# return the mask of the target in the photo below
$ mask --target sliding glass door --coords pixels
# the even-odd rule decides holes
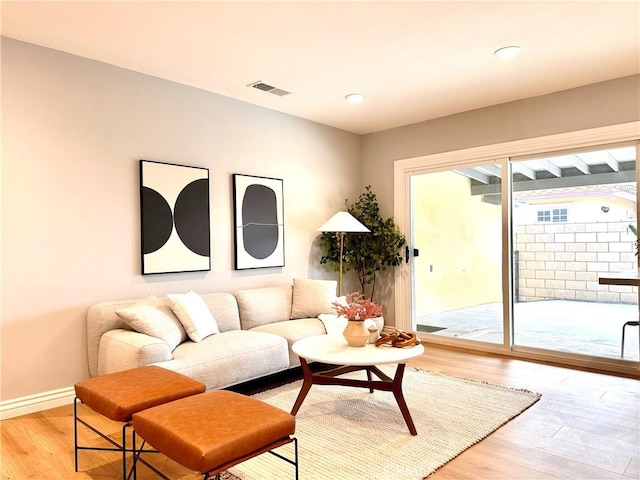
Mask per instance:
[[[554,154],[534,154],[535,149],[544,150],[544,140],[484,147],[412,159],[396,167],[396,217],[409,240],[407,267],[396,276],[396,326],[417,330],[429,342],[488,351],[508,350],[522,357],[557,359],[572,365],[603,365],[617,371],[640,370],[640,329],[634,324],[639,318],[637,287],[599,284],[600,275],[638,268],[633,228],[637,226],[637,140],[617,143],[602,142],[600,147],[554,148]],[[620,127],[621,134],[610,134],[609,138],[635,138],[631,128]],[[588,135],[568,135],[567,145],[579,145]],[[626,323],[623,358],[621,358],[623,327]],[[563,144],[554,137],[554,146]],[[509,155],[511,149],[521,154]]]

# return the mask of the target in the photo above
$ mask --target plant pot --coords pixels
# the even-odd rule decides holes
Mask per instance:
[[[343,336],[349,345],[355,347],[364,347],[367,342],[369,338],[369,332],[365,325],[365,321],[348,321],[346,326],[343,332]]]

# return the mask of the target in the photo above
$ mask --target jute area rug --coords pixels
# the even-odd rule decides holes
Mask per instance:
[[[313,385],[296,417],[296,435],[298,442],[301,480],[332,479],[342,480],[375,479],[413,480],[426,478],[441,466],[490,434],[539,400],[541,395],[524,390],[512,389],[407,367],[404,378],[403,391],[418,433],[417,437],[410,435],[399,409],[391,392],[374,391],[371,395],[367,389],[349,387]],[[259,480],[281,480],[294,478],[294,467],[270,454],[264,454],[234,467],[228,473],[228,479]],[[301,380],[254,396],[286,411],[291,410],[301,386]],[[280,453],[292,459],[293,447],[291,443],[279,449]],[[380,369],[392,377],[395,367],[386,366]],[[364,372],[350,374],[356,378],[363,378]]]

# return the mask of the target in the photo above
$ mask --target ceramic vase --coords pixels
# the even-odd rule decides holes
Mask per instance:
[[[381,333],[384,327],[384,318],[381,316],[379,317],[372,318],[364,322],[373,322]]]
[[[346,326],[343,332],[343,335],[349,345],[355,347],[363,347],[367,342],[369,338],[369,332],[365,325],[365,321],[348,321]]]

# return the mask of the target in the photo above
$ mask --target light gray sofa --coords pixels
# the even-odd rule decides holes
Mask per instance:
[[[147,365],[157,365],[186,375],[204,383],[210,389],[223,388],[288,369],[299,365],[299,359],[291,350],[291,345],[299,339],[326,333],[325,325],[318,315],[334,313],[332,305],[336,298],[336,281],[294,279],[293,285],[286,285],[197,295],[203,300],[208,310],[202,318],[212,315],[219,332],[209,335],[197,342],[190,339],[179,312],[174,317],[176,311],[169,298],[158,298],[100,303],[89,308],[87,315],[88,358],[90,375],[95,376]],[[163,311],[162,318],[170,323],[167,317],[173,317],[173,325],[166,324],[162,332],[158,330],[154,315],[160,315],[159,310]],[[122,313],[135,312],[134,320]],[[153,313],[150,317],[141,315],[142,311]]]

